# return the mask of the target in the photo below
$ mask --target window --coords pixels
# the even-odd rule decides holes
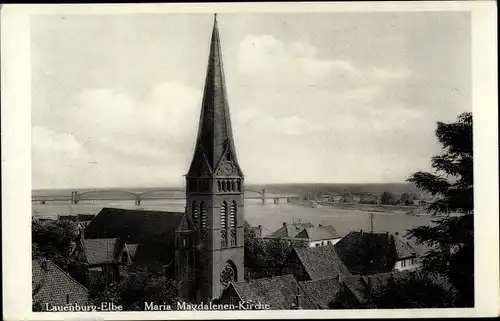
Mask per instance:
[[[402,260],[401,262],[401,266],[404,267],[406,266],[406,260]]]
[[[123,252],[122,257],[122,262],[124,263],[128,263],[129,259],[128,261],[129,256],[128,258],[128,254],[127,252]]]
[[[224,201],[221,206],[220,209],[220,225],[221,229],[226,229],[227,227],[227,212],[228,206],[226,202]]]
[[[234,180],[232,181],[231,182],[231,190],[234,191],[236,190],[236,184]]]
[[[196,201],[193,201],[192,204],[191,208],[192,214],[193,222],[198,229],[199,225],[199,209]]]
[[[230,208],[229,219],[229,228],[236,228],[237,224],[237,206],[235,201],[233,201]]]
[[[230,242],[231,246],[236,246],[237,242],[236,235],[236,231],[234,228],[230,233],[231,237],[230,238]]]
[[[182,248],[186,248],[187,246],[187,240],[184,236],[182,239]]]
[[[221,230],[221,247],[225,248],[225,246],[226,248],[228,243],[227,240],[227,230]]]
[[[69,304],[70,302],[70,297],[68,293],[66,296],[66,304]]]
[[[239,179],[237,182],[237,190],[240,191],[241,191],[241,182]]]
[[[322,240],[321,245],[324,246],[324,241],[323,242]]]
[[[221,187],[221,181],[217,181],[218,185],[218,191],[220,192],[222,190]]]
[[[204,202],[201,202],[200,206],[201,216],[201,221],[200,225],[202,229],[206,228],[207,220],[207,210],[206,206]]]

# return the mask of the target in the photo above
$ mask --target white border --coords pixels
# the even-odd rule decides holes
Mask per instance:
[[[494,1],[467,1],[445,2],[432,2],[291,3],[268,4],[246,3],[216,4],[170,4],[32,5],[2,5],[1,10],[1,53],[2,107],[1,111],[2,147],[2,219],[4,320],[20,320],[107,319],[111,320],[140,319],[218,319],[233,318],[238,319],[261,318],[372,318],[496,316],[500,314],[499,265],[498,149],[497,130],[498,119],[497,92],[497,76],[496,9]],[[383,11],[470,11],[472,15],[472,52],[475,179],[476,307],[468,309],[384,310],[253,311],[245,312],[175,312],[67,313],[31,313],[31,230],[31,186],[30,47],[29,14],[122,14],[155,13],[306,12],[347,12]]]

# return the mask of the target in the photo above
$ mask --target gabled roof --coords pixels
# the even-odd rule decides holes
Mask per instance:
[[[294,248],[294,250],[309,276],[312,280],[316,280],[335,277],[339,274],[349,274],[349,271],[344,264],[338,255],[333,245],[326,245],[328,246],[314,247],[300,247]]]
[[[309,223],[310,222],[307,222],[303,223],[298,223],[290,224],[284,223],[284,225],[279,229],[267,237],[269,238],[295,238],[299,234],[305,229],[308,228],[313,227],[313,224]]]
[[[414,257],[418,256],[417,251],[410,246],[409,243],[404,240],[398,236],[395,236],[394,239],[395,239],[395,243],[397,256],[398,259],[402,259],[407,258]]]
[[[263,304],[269,304],[272,309],[277,309],[288,310],[293,308],[295,303],[297,291],[300,286],[293,275],[282,275],[271,278],[265,278],[249,280],[248,282],[240,282],[230,284],[234,288],[241,300],[246,301],[260,302]],[[315,306],[302,294],[302,303],[304,309],[311,309]]]
[[[137,262],[152,263],[156,262],[161,264],[169,262],[175,253],[175,232],[181,222],[182,216],[185,214],[181,212],[173,212],[151,211],[110,208],[103,208],[85,229],[85,239],[104,238],[119,238],[125,243],[138,244],[135,261]]]
[[[346,286],[350,291],[362,305],[372,306],[371,299],[367,288],[361,275],[342,275],[341,280]]]
[[[334,246],[341,259],[352,274],[372,274],[390,272],[393,268],[395,263],[398,258],[398,253],[396,249],[394,236],[387,233],[356,232],[354,231],[346,235],[337,243]]]
[[[116,248],[120,246],[119,238],[100,238],[98,239],[83,239],[81,240],[86,259],[89,264],[101,264],[110,263],[115,260],[116,256],[120,249]]]
[[[43,263],[35,258],[32,262],[32,278],[33,288],[36,289],[33,298],[34,301],[39,301],[43,306],[45,303],[64,304],[67,302],[60,302],[61,297],[67,294],[72,294],[71,300],[74,301],[75,299],[88,297],[88,289],[74,279],[55,264],[49,260],[45,260],[46,268],[43,267]],[[82,300],[81,304],[87,303],[87,300]]]
[[[309,227],[304,229],[294,237],[299,238],[304,238],[310,241],[317,241],[333,239],[341,238],[340,234],[335,230],[333,226],[328,225],[328,226]]]
[[[129,255],[133,260],[135,257],[136,252],[138,245],[139,244],[131,244],[127,243],[126,246],[128,250]]]
[[[331,278],[329,279],[303,281],[299,282],[300,286],[304,291],[307,298],[317,307],[321,309],[329,309],[330,302],[335,301],[337,297],[341,291],[343,286],[336,278]]]

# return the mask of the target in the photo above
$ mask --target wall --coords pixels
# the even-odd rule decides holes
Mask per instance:
[[[334,239],[322,240],[309,242],[309,247],[323,246],[328,245],[334,245],[341,240],[341,238],[338,238]]]
[[[407,259],[401,260],[396,261],[395,265],[393,269],[396,270],[400,271],[418,268],[421,265],[417,258],[408,258]]]

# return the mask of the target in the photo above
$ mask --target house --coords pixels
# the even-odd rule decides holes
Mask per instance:
[[[334,228],[334,227],[329,225],[325,226],[319,224],[319,226],[315,227],[314,226],[303,229],[304,230],[294,237],[298,239],[303,239],[307,241],[307,246],[312,247],[322,246],[329,245],[333,245],[337,243],[342,238],[338,232]]]
[[[281,274],[293,274],[298,281],[315,280],[319,280],[329,278],[335,278],[340,274],[351,274],[340,258],[332,245],[327,246],[317,247],[294,247],[283,263],[281,270]]]
[[[262,307],[275,310],[310,309],[357,308],[376,308],[372,301],[370,292],[366,282],[361,276],[347,276],[339,275],[333,278],[322,279],[318,280],[298,281],[291,274],[269,278],[265,278],[233,283],[222,293],[221,298],[215,303],[222,304],[231,304],[237,307],[241,304],[247,304],[258,303]]]
[[[263,305],[267,305],[268,309],[280,310],[303,309],[315,309],[315,305],[303,295],[304,293],[296,279],[291,275],[283,275],[270,278],[265,278],[250,280],[247,282],[236,282],[229,285],[222,294],[218,303],[227,304],[232,304],[237,306],[241,303],[259,303]]]
[[[326,226],[320,225],[316,227],[312,224],[308,222],[289,224],[283,221],[283,226],[273,233],[264,239],[279,239],[287,241],[290,245],[312,247],[328,245],[337,243],[341,238],[340,234],[335,230],[333,226]]]
[[[340,303],[338,308],[356,308],[362,305],[362,304],[346,285],[338,278],[330,278],[327,279],[303,281],[299,282],[301,288],[304,292],[304,297],[313,303],[314,307],[318,309],[329,309],[333,308],[332,305]]]
[[[43,311],[48,309],[52,306],[60,306],[76,304],[81,305],[86,305],[89,301],[89,294],[88,289],[74,279],[50,260],[42,259],[34,259],[32,262],[32,269],[33,303],[39,307],[35,310],[41,309]]]
[[[123,265],[133,262],[137,265],[146,265],[152,272],[165,273],[165,267],[171,267],[175,256],[175,232],[181,222],[183,213],[172,212],[150,211],[109,208],[103,208],[85,229],[74,253],[78,257],[87,263],[94,272],[101,271],[115,281],[124,269]],[[172,268],[168,272],[173,275]]]
[[[317,280],[336,277],[340,275],[367,275],[381,273],[387,273],[392,271],[415,270],[420,266],[417,253],[412,247],[398,236],[387,233],[368,233],[362,232],[351,232],[334,245],[329,245],[317,247],[294,247],[284,262],[281,269],[282,274],[293,274],[299,281],[310,280]]]
[[[119,281],[121,277],[125,276],[128,272],[128,268],[132,263],[134,259],[138,244],[126,243],[119,238],[105,238],[87,239],[80,237],[77,241],[75,249],[72,255],[79,261],[85,264],[87,271],[87,281],[86,285],[90,287],[102,280],[107,284],[111,284]]]
[[[365,232],[361,231],[352,231],[335,244],[335,250],[351,274],[360,274],[364,275],[371,274],[384,273],[396,270],[417,269],[420,265],[416,251],[406,242],[397,235],[387,233],[381,233]]]

